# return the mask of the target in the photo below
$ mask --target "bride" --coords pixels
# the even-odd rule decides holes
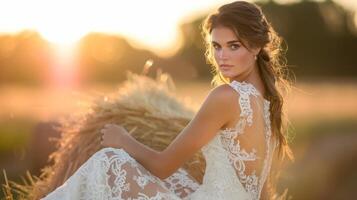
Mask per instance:
[[[101,143],[103,148],[90,157],[65,183],[42,199],[46,200],[85,199],[136,199],[140,200],[149,199],[198,199],[202,200],[217,199],[227,200],[234,199],[268,199],[268,186],[274,154],[281,161],[286,153],[291,156],[290,150],[286,140],[282,110],[284,100],[280,91],[281,86],[287,85],[287,81],[283,78],[282,70],[285,66],[280,59],[280,47],[281,39],[270,25],[259,7],[253,3],[238,1],[220,7],[217,11],[206,18],[203,24],[203,29],[207,47],[206,58],[212,64],[215,74],[212,82],[216,87],[212,89],[197,113],[190,122],[165,150],[159,152],[135,140],[124,127],[114,124],[106,124],[101,131],[102,138]],[[180,167],[193,155],[201,150],[207,163],[202,184],[199,183]]]

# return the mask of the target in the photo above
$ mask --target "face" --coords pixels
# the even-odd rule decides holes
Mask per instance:
[[[260,49],[250,49],[250,51],[245,47],[242,44],[238,39],[234,31],[226,27],[220,26],[215,28],[211,32],[211,40],[212,52],[214,56],[218,69],[225,78],[241,80],[248,76],[252,71],[255,65],[255,55],[257,55]]]

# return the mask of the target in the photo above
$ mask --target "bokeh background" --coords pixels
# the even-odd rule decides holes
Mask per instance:
[[[210,67],[205,63],[203,42],[200,32],[200,24],[206,15],[222,4],[230,2],[225,0],[168,1],[37,1],[0,1],[0,167],[1,171],[0,184],[4,183],[3,170],[10,180],[21,181],[27,170],[32,174],[39,175],[41,168],[46,165],[48,155],[56,148],[49,138],[55,138],[60,135],[54,128],[61,118],[70,117],[88,109],[88,103],[96,95],[115,91],[125,79],[127,71],[141,73],[145,64],[151,66],[148,75],[154,77],[158,70],[169,73],[175,82],[177,94],[198,108],[210,89]],[[285,165],[279,184],[279,189],[289,188],[288,194],[294,199],[357,199],[357,28],[357,1],[351,0],[289,0],[257,1],[279,34],[284,38],[289,68],[296,76],[292,93],[288,96],[287,109],[291,123],[289,131],[289,140],[296,157],[296,161]]]

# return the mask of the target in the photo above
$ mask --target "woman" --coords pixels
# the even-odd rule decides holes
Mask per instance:
[[[86,162],[61,186],[44,198],[48,200],[53,199],[203,199],[268,199],[268,179],[275,151],[278,147],[279,159],[283,158],[285,153],[291,154],[284,134],[282,112],[283,99],[277,86],[286,84],[282,72],[283,66],[279,57],[280,39],[267,21],[260,8],[255,4],[242,1],[238,1],[221,6],[217,12],[207,17],[203,25],[204,34],[207,44],[206,58],[214,68],[215,75],[212,81],[216,86],[209,94],[193,119],[164,151],[158,152],[136,141],[123,127],[108,123],[101,131],[103,149],[97,152]],[[206,169],[202,185],[197,182],[180,168],[189,158],[201,149],[206,159]]]

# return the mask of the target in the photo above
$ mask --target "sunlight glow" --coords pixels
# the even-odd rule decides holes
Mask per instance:
[[[79,78],[76,53],[75,45],[62,45],[60,46],[56,45],[54,50],[55,54],[51,64],[50,62],[52,72],[50,74],[51,77],[49,77],[50,83],[49,87],[53,87],[57,90],[61,89],[65,90],[69,88],[76,88],[78,85],[80,80]]]
[[[112,34],[119,34],[129,39],[130,43],[139,48],[145,48],[153,51],[162,56],[169,56],[175,53],[182,45],[182,38],[179,27],[182,22],[188,19],[191,20],[195,17],[199,16],[223,3],[232,2],[228,0],[182,0],[178,1],[170,0],[153,0],[149,1],[139,0],[120,1],[116,0],[89,0],[91,1],[79,0],[74,1],[68,0],[29,0],[25,1],[17,0],[0,0],[0,32],[16,32],[26,29],[33,29],[39,31],[41,35],[49,41],[58,45],[67,45],[75,43],[84,35],[90,32],[102,32]],[[357,1],[345,0],[333,0],[352,10],[357,10]],[[300,0],[273,0],[279,3],[292,3]]]
[[[24,1],[16,0],[8,1],[0,0],[0,32],[14,32],[26,29],[33,29],[38,31],[44,38],[53,43],[59,45],[69,45],[77,42],[81,37],[90,32],[102,32],[110,34],[119,34],[129,39],[131,43],[139,48],[146,48],[155,52],[163,56],[169,56],[176,52],[182,44],[182,38],[179,29],[180,24],[185,17],[197,15],[227,0],[202,0],[192,1],[188,0],[176,1],[159,0],[147,1],[142,1],[134,0],[128,1],[106,0],[101,1],[95,0],[90,1],[78,0],[74,1],[66,0],[57,1],[39,0]]]

